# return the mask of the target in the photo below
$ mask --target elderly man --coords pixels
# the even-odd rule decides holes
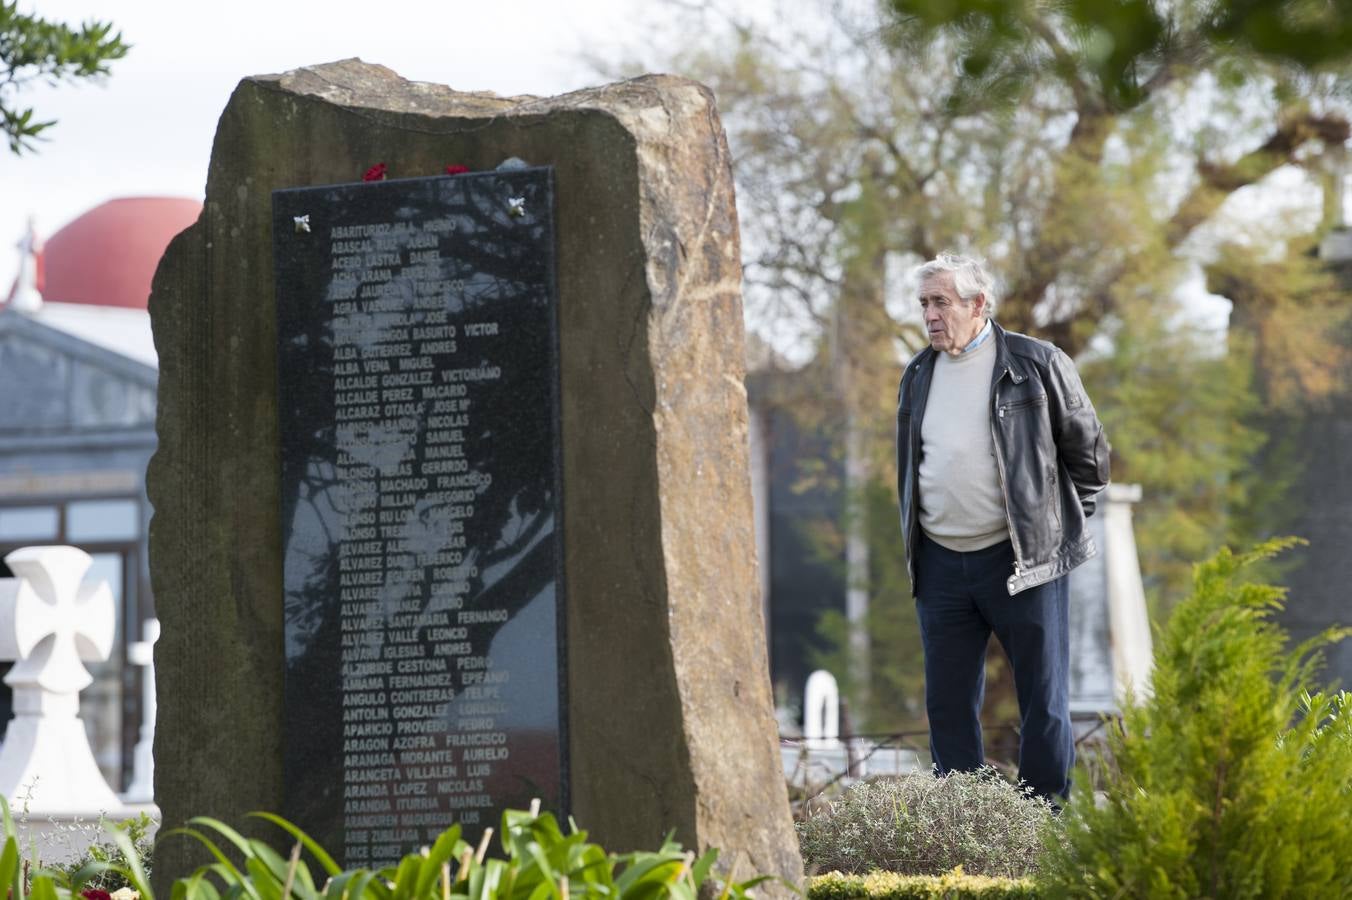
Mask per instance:
[[[984,661],[992,631],[1011,660],[1021,716],[1019,776],[1038,794],[1058,804],[1067,795],[1075,748],[1068,708],[1069,647],[1067,573],[1096,552],[1085,523],[1109,477],[1109,445],[1071,360],[1054,345],[1006,330],[993,322],[993,279],[978,259],[943,253],[919,268],[919,299],[931,346],[914,356],[901,378],[897,416],[897,458],[901,522],[925,655],[926,697],[933,759],[940,773],[975,769],[985,762],[979,716],[984,690]]]

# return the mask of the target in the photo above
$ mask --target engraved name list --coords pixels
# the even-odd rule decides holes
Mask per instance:
[[[283,397],[283,474],[289,715],[297,710],[297,725],[319,718],[324,739],[287,735],[288,792],[322,790],[326,803],[303,797],[287,807],[303,817],[339,818],[345,865],[382,866],[430,842],[454,821],[473,832],[489,826],[526,784],[551,804],[560,802],[556,402],[551,230],[547,215],[504,214],[503,197],[528,196],[548,212],[548,170],[528,170],[511,178],[494,174],[286,191],[274,194],[278,267],[280,373]],[[285,229],[301,207],[310,210],[311,231]],[[330,820],[317,830],[337,837],[338,825]]]

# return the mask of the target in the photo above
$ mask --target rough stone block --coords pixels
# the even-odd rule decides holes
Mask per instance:
[[[720,847],[741,878],[756,870],[799,880],[801,868],[777,751],[757,577],[748,470],[738,235],[727,146],[710,91],[690,81],[658,75],[552,98],[503,98],[403,80],[387,69],[352,60],[241,81],[219,121],[201,219],[171,242],[155,278],[150,307],[160,361],[159,446],[146,482],[153,505],[150,566],[163,633],[157,647],[156,798],[169,825],[203,813],[239,823],[248,811],[278,808],[282,791],[282,635],[276,360],[270,192],[278,188],[355,181],[372,164],[385,161],[392,177],[440,174],[448,162],[488,170],[510,157],[556,167],[564,536],[572,815],[613,850],[655,846],[670,828],[688,847]],[[157,878],[183,871],[190,846],[171,839],[156,855]]]

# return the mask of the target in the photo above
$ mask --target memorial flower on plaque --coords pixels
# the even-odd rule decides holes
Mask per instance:
[[[386,163],[380,162],[367,169],[363,175],[363,182],[381,181],[386,180],[388,169]]]

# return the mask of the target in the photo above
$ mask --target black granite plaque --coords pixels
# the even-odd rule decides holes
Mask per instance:
[[[426,844],[454,821],[472,835],[535,798],[565,812],[557,350],[551,169],[534,169],[285,190],[273,194],[278,323],[285,604],[285,813],[352,866],[382,866]]]

